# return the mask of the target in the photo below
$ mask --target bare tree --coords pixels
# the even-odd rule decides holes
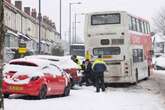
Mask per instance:
[[[153,19],[155,27],[155,31],[158,32],[162,32],[165,36],[165,8],[162,8],[160,11]]]
[[[4,29],[4,11],[3,4],[3,0],[0,0],[0,69],[1,67],[0,72],[0,110],[3,110],[4,108],[3,98],[2,91],[2,72],[3,58],[3,54],[4,40],[4,34],[5,36],[4,32],[5,34]]]

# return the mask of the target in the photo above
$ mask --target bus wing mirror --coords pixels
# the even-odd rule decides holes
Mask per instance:
[[[149,54],[153,56],[154,54],[154,50],[150,50],[149,53]]]

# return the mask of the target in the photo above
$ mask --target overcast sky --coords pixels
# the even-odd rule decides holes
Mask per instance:
[[[80,5],[73,5],[72,8],[72,13],[74,16],[74,13],[84,13],[96,11],[101,11],[120,10],[126,11],[129,13],[136,16],[139,16],[148,20],[152,23],[152,19],[159,10],[165,6],[165,0],[62,0],[62,33],[64,37],[63,38],[68,35],[68,24],[69,20],[68,16],[69,10],[69,3],[72,2],[82,2],[82,4]],[[50,17],[56,24],[57,30],[59,30],[59,1],[61,0],[41,0],[42,4],[42,11],[43,15],[46,15]],[[22,0],[24,6],[29,6],[38,8],[38,0]],[[82,18],[84,17],[79,15],[78,20],[76,21],[80,21],[79,25],[77,24],[79,28],[83,26]],[[81,34],[80,31],[79,34]],[[74,17],[73,15],[72,18]]]

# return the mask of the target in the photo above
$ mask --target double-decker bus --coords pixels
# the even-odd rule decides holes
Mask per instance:
[[[134,16],[124,11],[111,11],[107,12],[102,12],[90,13],[86,14],[85,21],[85,31],[84,35],[85,43],[85,47],[86,51],[90,52],[93,61],[98,55],[103,55],[103,60],[106,62],[107,66],[107,72],[105,72],[104,77],[105,83],[136,83],[140,80],[146,78],[148,78],[150,74],[150,69],[152,60],[151,55],[152,42],[150,32],[150,26],[148,21],[143,19],[139,17]]]
[[[85,48],[84,44],[71,44],[70,47],[70,54],[72,55],[83,56],[84,58],[85,52]]]

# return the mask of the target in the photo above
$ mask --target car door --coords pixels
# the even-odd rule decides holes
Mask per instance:
[[[50,64],[51,72],[53,75],[54,77],[55,75],[54,80],[54,91],[60,94],[63,93],[65,86],[65,79],[63,75],[61,70],[55,65],[51,64],[51,66]]]
[[[45,78],[47,83],[48,93],[49,95],[53,95],[55,90],[55,77],[52,73],[51,67],[50,66],[46,66],[43,68],[44,76]]]

